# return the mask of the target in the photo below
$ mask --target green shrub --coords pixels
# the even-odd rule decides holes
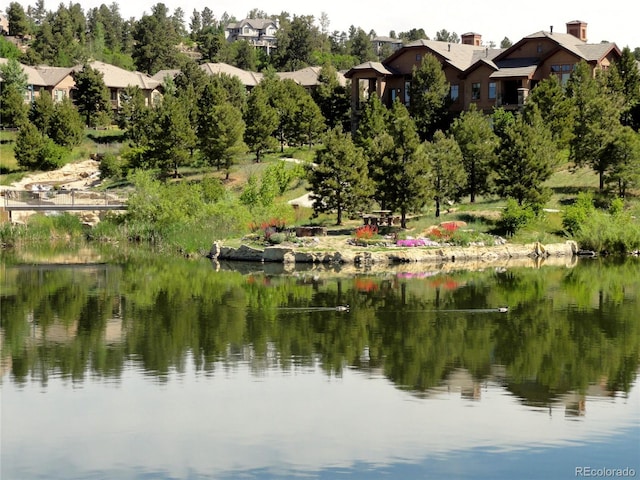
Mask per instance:
[[[563,228],[570,234],[575,234],[579,230],[581,226],[596,210],[593,202],[593,198],[591,194],[587,192],[581,192],[578,195],[574,204],[567,207],[564,212],[562,220]]]
[[[508,236],[512,236],[520,229],[525,226],[535,218],[535,214],[532,208],[526,205],[519,205],[515,199],[508,199],[506,206],[502,213],[501,217],[498,222],[498,227]]]
[[[623,254],[640,249],[640,224],[637,219],[634,220],[630,215],[623,213],[612,215],[606,212],[598,211],[594,211],[581,225],[575,236],[577,242],[581,248],[591,250],[598,252],[603,252]]]
[[[111,153],[106,153],[102,158],[99,165],[100,176],[102,180],[108,178],[119,179],[127,176],[127,162],[124,160]]]

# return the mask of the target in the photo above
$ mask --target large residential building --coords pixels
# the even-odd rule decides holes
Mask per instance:
[[[356,126],[363,102],[372,94],[378,95],[388,107],[397,99],[408,105],[410,101],[409,94],[413,68],[419,66],[425,56],[431,54],[439,60],[450,87],[451,113],[467,110],[474,103],[480,110],[489,112],[495,107],[517,109],[522,106],[530,91],[543,79],[556,75],[563,83],[567,81],[576,64],[585,60],[593,70],[606,69],[622,55],[615,43],[587,44],[587,23],[580,21],[573,21],[566,24],[566,33],[540,31],[525,37],[507,49],[493,49],[482,46],[481,35],[471,32],[463,35],[461,44],[427,40],[419,40],[405,45],[381,62],[368,62],[352,68],[345,75],[351,82],[352,111]]]
[[[239,22],[228,24],[226,28],[227,36],[227,40],[231,42],[243,40],[247,41],[255,47],[264,49],[268,55],[272,48],[276,48],[276,33],[278,29],[277,21],[269,19],[244,19]]]

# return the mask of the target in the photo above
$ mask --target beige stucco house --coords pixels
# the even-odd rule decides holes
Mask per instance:
[[[133,71],[129,71],[103,62],[95,61],[90,63],[90,67],[102,73],[104,82],[109,91],[112,108],[117,111],[121,106],[121,95],[128,86],[139,87],[143,94],[146,105],[153,105],[161,95],[159,88],[162,82],[144,73]]]
[[[25,92],[25,102],[31,102],[40,95],[45,93],[51,96],[52,100],[56,102],[62,101],[63,98],[71,96],[71,90],[75,87],[75,82],[72,75],[73,69],[60,67],[36,66],[21,65],[24,72],[27,76],[27,89]],[[5,58],[0,58],[0,63],[4,64],[9,60]],[[1,75],[0,82],[2,82]]]

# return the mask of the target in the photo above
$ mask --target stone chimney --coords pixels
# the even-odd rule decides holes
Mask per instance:
[[[472,32],[467,32],[469,33],[462,34],[461,37],[461,43],[464,44],[468,45],[481,46],[482,42],[482,37],[480,34]]]
[[[585,43],[587,40],[587,23],[579,20],[575,20],[566,23],[567,33],[568,34],[572,35]]]

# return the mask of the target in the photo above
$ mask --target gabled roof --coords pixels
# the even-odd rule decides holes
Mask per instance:
[[[472,45],[421,39],[408,44],[393,54],[383,62],[388,65],[392,60],[405,53],[407,49],[418,48],[423,48],[425,47],[441,58],[447,63],[461,71],[464,71],[474,63],[474,59],[487,51],[486,47]],[[494,51],[489,49],[490,52]]]
[[[277,72],[276,74],[281,80],[290,79],[305,87],[311,87],[319,85],[318,79],[322,68],[317,66],[313,67],[308,67],[292,72]],[[337,78],[340,85],[345,87],[346,83],[345,76],[341,73],[337,71]]]
[[[161,70],[152,76],[152,78],[159,82],[163,83],[166,77],[175,78],[181,71],[178,69],[171,69],[167,70]]]
[[[270,25],[277,26],[276,21],[269,19],[244,19],[238,22],[234,23],[229,23],[225,29],[230,29],[241,28],[248,24],[251,27],[256,30],[262,30],[266,29]]]
[[[162,82],[158,81],[144,73],[135,71],[133,72],[103,62],[95,61],[90,63],[91,68],[95,69],[103,74],[103,78],[105,85],[109,88],[125,88],[129,86],[136,86],[143,90],[155,90]],[[82,69],[81,65],[78,69]]]
[[[209,75],[224,74],[239,78],[242,84],[248,87],[253,87],[260,83],[263,74],[243,70],[225,63],[205,63],[200,65],[200,68]]]
[[[403,43],[401,39],[389,37],[387,36],[376,36],[370,41],[375,42],[386,43],[401,44]]]
[[[21,64],[22,69],[27,76],[27,81],[29,85],[41,87],[52,87],[58,84],[66,77],[72,73],[73,69],[71,68],[58,67],[40,66],[35,67]],[[6,64],[9,60],[5,58],[0,58],[0,64]]]
[[[559,47],[572,53],[576,56],[587,61],[597,61],[601,59],[613,50],[620,51],[615,43],[611,43],[589,44],[570,34],[539,31],[524,37],[519,41],[507,49],[497,57],[497,60],[508,57],[510,53],[517,50],[524,44],[532,40],[541,39],[547,39],[556,43]]]
[[[347,78],[351,78],[356,72],[361,71],[373,70],[375,72],[381,75],[392,75],[396,74],[396,73],[379,62],[367,62],[353,67],[343,75]]]

